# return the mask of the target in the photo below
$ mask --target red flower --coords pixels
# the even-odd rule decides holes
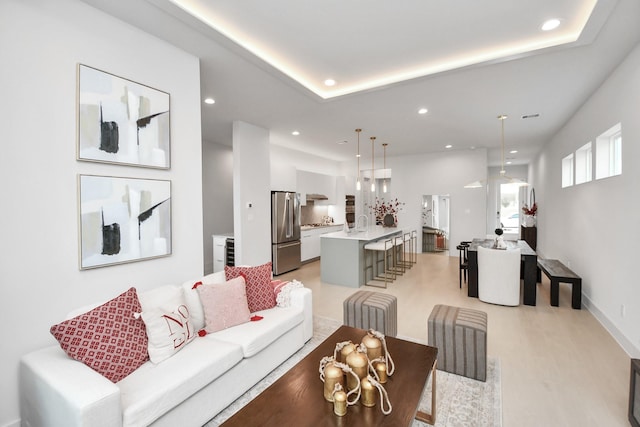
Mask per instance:
[[[535,216],[537,212],[537,205],[535,202],[531,207],[530,209],[527,204],[523,205],[522,210],[525,215]]]

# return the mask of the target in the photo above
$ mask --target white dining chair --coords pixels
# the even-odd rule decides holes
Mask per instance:
[[[478,268],[478,295],[480,300],[484,302],[509,306],[518,306],[520,303],[520,294],[521,290],[520,281],[520,274],[521,258],[520,249],[508,249],[504,250],[496,249],[490,249],[478,246],[477,250]]]

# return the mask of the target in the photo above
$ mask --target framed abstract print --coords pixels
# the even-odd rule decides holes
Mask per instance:
[[[80,269],[87,269],[171,255],[171,181],[161,180],[85,175],[79,175],[80,257]]]
[[[170,97],[168,93],[113,75],[79,63],[78,67],[77,110],[77,160],[122,164],[144,167],[170,169]]]

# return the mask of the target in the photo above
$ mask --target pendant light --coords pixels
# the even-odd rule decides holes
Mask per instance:
[[[372,181],[371,186],[371,192],[375,192],[375,184],[374,165],[374,146],[376,137],[372,136],[371,138],[370,136],[371,141],[372,153],[372,159],[371,178]]]
[[[526,186],[529,184],[517,178],[512,178],[506,175],[505,164],[505,141],[504,122],[509,116],[502,114],[496,117],[501,121],[501,168],[498,176],[492,176],[487,179],[491,180],[500,180],[509,183],[516,184],[520,186]],[[483,181],[475,181],[464,186],[464,188],[479,188],[483,187],[484,183]]]
[[[356,189],[357,191],[361,191],[360,170],[360,140],[359,140],[362,129],[358,128],[354,130],[357,134],[357,155],[356,153],[357,161],[357,172]]]
[[[383,193],[387,193],[386,173],[386,151],[388,144],[389,143],[383,143],[383,170]]]

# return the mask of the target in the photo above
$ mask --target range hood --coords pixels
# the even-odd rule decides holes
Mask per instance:
[[[306,196],[306,200],[328,200],[328,198],[326,195],[314,193],[307,193]]]

